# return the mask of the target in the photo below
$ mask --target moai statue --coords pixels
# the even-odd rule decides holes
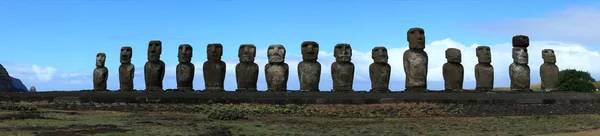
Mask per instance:
[[[546,49],[542,50],[542,57],[544,61],[544,63],[540,66],[541,86],[541,90],[545,92],[555,91],[559,90],[559,70],[556,64],[556,57],[554,51],[551,49]]]
[[[268,61],[269,63],[265,65],[265,73],[268,90],[266,91],[275,92],[283,92],[287,91],[287,84],[289,73],[289,67],[287,63],[285,63],[285,59],[286,51],[284,46],[282,45],[277,44],[275,45],[271,45],[268,47],[268,51],[267,53],[268,57]]]
[[[165,64],[161,59],[160,61],[160,56],[162,52],[162,42],[158,40],[153,40],[149,42],[148,47],[148,52],[147,52],[148,60],[145,64],[144,67],[144,75],[145,81],[146,91],[163,91],[163,82],[165,71]]]
[[[182,91],[187,92],[194,91],[193,87],[193,83],[195,71],[195,67],[193,63],[191,63],[191,59],[193,55],[193,49],[191,45],[189,44],[181,44],[178,48],[178,59],[179,63],[176,68],[176,75],[177,87],[178,91]]]
[[[135,66],[131,63],[132,53],[132,48],[128,46],[125,46],[121,48],[120,53],[120,61],[121,65],[119,67],[119,73],[120,91],[133,91],[134,86],[133,82],[135,70]]]
[[[424,30],[421,28],[412,28],[407,31],[407,40],[409,43],[409,49],[403,53],[403,65],[406,76],[405,80],[405,84],[406,90],[404,91],[411,92],[423,92],[427,91],[427,83],[428,61],[428,54],[424,51],[425,45],[425,39]]]
[[[369,72],[371,83],[371,88],[370,92],[390,92],[389,85],[390,78],[391,72],[391,67],[388,63],[388,55],[387,48],[386,48],[382,46],[378,46],[373,48],[371,54],[372,52],[372,58],[374,61],[369,67]]]
[[[37,92],[36,87],[35,86],[31,86],[29,90],[29,92]]]
[[[256,47],[252,44],[242,44],[239,48],[238,53],[238,57],[240,62],[236,66],[236,73],[237,89],[236,91],[244,92],[245,91],[250,91],[252,92],[257,91],[257,84],[259,69],[258,65],[254,62],[256,54]]]
[[[509,67],[509,72],[511,83],[510,87],[511,91],[522,92],[531,92],[530,85],[530,68],[528,65],[528,55],[527,48],[529,45],[529,40],[528,36],[522,35],[518,35],[513,37],[512,42],[513,46],[512,53],[513,63]]]
[[[226,63],[223,61],[221,59],[223,52],[222,48],[222,44],[218,43],[207,44],[207,56],[208,60],[203,64],[203,70],[205,86],[205,90],[203,91],[215,92],[219,92],[224,91],[224,83],[226,72]]]
[[[306,41],[301,44],[301,50],[303,61],[301,61],[298,65],[298,76],[300,84],[300,91],[320,92],[319,91],[319,85],[321,73],[321,64],[316,60],[318,59],[319,47],[318,43],[313,41]]]
[[[463,87],[464,75],[464,68],[461,62],[462,59],[460,50],[455,48],[449,48],[445,51],[445,55],[448,62],[443,65],[443,76],[445,83],[445,91],[462,91]]]
[[[96,68],[94,69],[93,76],[93,85],[94,91],[106,91],[107,89],[108,70],[105,66],[106,54],[104,53],[97,53],[96,58]]]
[[[331,75],[333,82],[333,87],[332,91],[341,92],[352,92],[353,90],[353,82],[355,67],[353,63],[351,61],[352,53],[352,49],[350,45],[345,43],[340,43],[334,46],[334,56],[336,59],[336,61],[332,63],[331,68]]]
[[[475,91],[492,91],[494,82],[494,69],[492,65],[491,64],[491,52],[490,47],[486,46],[478,46],[476,49],[476,55],[478,58],[478,65],[477,63],[474,69],[475,73],[476,85]]]

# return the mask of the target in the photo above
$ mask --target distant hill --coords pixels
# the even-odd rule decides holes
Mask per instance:
[[[541,84],[531,84],[530,88],[534,91],[540,91],[541,87]],[[510,91],[510,87],[496,87],[493,89],[500,91]],[[593,83],[596,88],[600,88],[600,81],[595,82]]]

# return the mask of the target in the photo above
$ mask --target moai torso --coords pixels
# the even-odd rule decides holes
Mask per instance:
[[[391,72],[391,67],[388,63],[388,58],[387,49],[384,47],[375,47],[372,51],[372,58],[374,61],[373,63],[369,65],[369,74],[371,82],[371,88],[370,92],[390,92],[389,85],[390,78]]]
[[[238,52],[238,56],[240,63],[237,64],[235,69],[236,71],[237,90],[235,91],[257,91],[257,84],[259,69],[258,65],[257,65],[254,61],[256,54],[256,48],[254,45],[250,44],[242,44],[239,49]]]
[[[542,52],[542,56],[544,60],[544,62],[540,67],[541,87],[541,91],[547,92],[554,91],[558,91],[559,89],[559,70],[556,64],[556,58],[553,50],[551,49],[544,49]]]
[[[476,86],[475,90],[478,91],[492,91],[493,87],[494,79],[494,69],[492,65],[491,64],[491,51],[489,47],[487,46],[478,46],[476,49],[476,56],[478,57],[478,61],[479,63],[475,66],[474,70],[475,72]]]
[[[462,91],[463,87],[464,75],[464,68],[462,64],[461,63],[462,56],[460,50],[455,48],[450,48],[445,51],[447,61],[448,62],[443,65],[443,76],[445,83],[445,91]]]
[[[527,48],[529,44],[529,40],[527,36],[518,35],[513,37],[513,48],[512,52],[513,62],[509,67],[509,72],[511,83],[511,91],[524,92],[531,92],[530,85],[530,68],[528,65],[528,57]]]
[[[176,68],[176,75],[177,87],[178,91],[183,91],[185,92],[194,91],[193,87],[193,83],[195,71],[195,67],[193,63],[191,63],[191,59],[193,55],[193,49],[191,45],[187,44],[181,44],[178,48],[178,57],[179,63]]]
[[[105,61],[106,57],[105,53],[98,53],[96,57],[96,67],[93,72],[93,81],[94,91],[105,91],[107,90],[107,86],[108,70],[105,66]]]
[[[161,59],[160,61],[160,56],[162,52],[162,42],[157,40],[153,40],[149,42],[147,55],[148,59],[144,66],[144,77],[145,81],[146,91],[163,91],[163,82],[165,71],[165,64]]]
[[[205,84],[205,91],[224,91],[224,83],[226,71],[226,64],[221,59],[222,53],[222,45],[217,43],[215,44],[210,44],[207,46],[207,50],[208,60],[203,65],[203,69]]]
[[[424,30],[420,28],[410,28],[407,33],[407,39],[409,43],[409,50],[405,51],[403,57],[403,65],[406,76],[405,82],[406,90],[404,91],[413,92],[422,92],[427,91],[427,86],[428,54],[424,51],[425,45],[425,41]]]
[[[300,91],[307,91],[316,92],[320,91],[319,88],[320,79],[321,73],[321,64],[317,61],[318,57],[319,47],[318,43],[317,43],[313,41],[306,41],[301,44],[301,47],[303,59],[298,65],[298,76],[300,84]]]
[[[268,49],[268,55],[269,63],[265,65],[265,73],[268,90],[266,91],[273,92],[283,92],[287,91],[287,82],[289,74],[289,65],[284,62],[285,58],[286,51],[283,45],[271,45]]]
[[[331,67],[331,71],[333,83],[333,90],[331,91],[344,92],[352,92],[353,90],[353,81],[355,68],[353,63],[351,61],[352,53],[352,49],[350,45],[349,44],[341,43],[342,44],[337,44],[334,48],[334,55],[336,59],[336,62],[332,63]]]
[[[121,55],[120,60],[121,64],[119,67],[119,73],[120,91],[133,91],[134,85],[133,80],[134,78],[135,68],[134,64],[131,63],[132,52],[132,48],[128,46],[125,46],[121,48],[120,55]]]

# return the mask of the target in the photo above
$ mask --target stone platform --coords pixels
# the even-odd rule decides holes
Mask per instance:
[[[547,92],[543,93],[539,92],[520,93],[512,92],[402,92],[380,93],[358,92],[228,92],[230,91],[222,92],[110,92],[66,91],[64,92],[6,92],[0,93],[0,101],[8,101],[15,102],[24,101],[71,102],[84,103],[88,102],[103,103],[185,103],[198,104],[221,103],[250,103],[273,104],[370,104],[389,103],[416,102],[468,104],[570,104],[593,103],[600,103],[600,94],[575,92]]]

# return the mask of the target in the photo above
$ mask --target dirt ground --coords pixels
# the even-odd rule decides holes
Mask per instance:
[[[220,120],[212,119],[207,115],[196,113],[168,112],[139,112],[106,111],[96,110],[78,111],[42,109],[27,111],[0,110],[0,131],[5,135],[64,136],[98,135],[105,136],[117,136],[175,135],[195,135],[218,136],[238,135],[242,136],[265,135],[373,135],[392,135],[396,136],[413,135],[435,136],[456,135],[466,136],[473,135],[542,135],[549,134],[557,136],[566,135],[600,135],[600,115],[592,114],[570,115],[534,116],[470,117],[427,117],[393,118],[356,118],[312,117],[249,117],[236,120]]]

